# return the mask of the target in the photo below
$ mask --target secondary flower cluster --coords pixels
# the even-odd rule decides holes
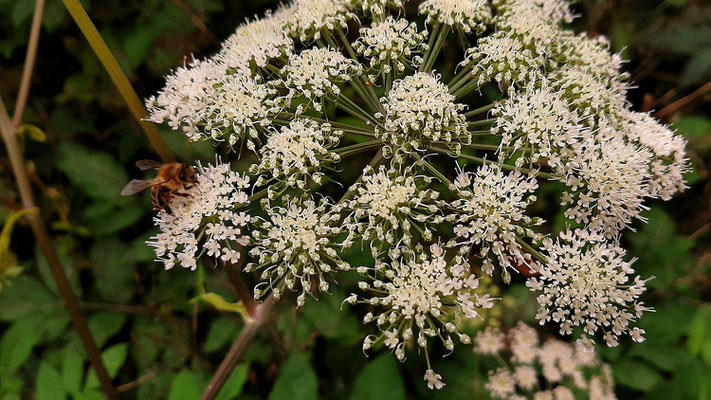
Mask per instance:
[[[505,333],[499,329],[490,327],[478,333],[474,340],[474,351],[482,356],[492,355],[503,358],[507,365],[490,371],[488,380],[484,386],[494,399],[509,400],[520,400],[530,398],[537,400],[573,400],[577,398],[585,398],[593,400],[615,400],[614,383],[609,365],[602,364],[593,352],[588,351],[581,345],[574,345],[555,339],[548,339],[542,344],[535,329],[520,322]]]
[[[444,387],[443,378],[432,369],[429,355],[438,349],[452,352],[455,342],[470,343],[469,328],[485,322],[482,311],[495,306],[502,286],[522,283],[514,274],[524,274],[539,303],[537,320],[558,325],[561,336],[581,331],[580,344],[590,348],[597,339],[615,347],[623,334],[641,342],[645,331],[631,326],[647,309],[640,300],[647,279],[632,266],[618,240],[623,232],[642,220],[648,198],[668,199],[685,188],[684,175],[689,170],[684,139],[645,113],[634,112],[626,98],[629,75],[619,69],[625,64],[606,39],[565,29],[575,16],[566,0],[426,0],[298,0],[239,27],[215,56],[190,62],[168,76],[164,90],[147,101],[150,119],[184,132],[192,141],[213,140],[223,159],[231,152],[249,165],[248,174],[233,173],[228,163],[200,168],[198,187],[174,192],[171,216],[161,211],[155,220],[160,231],[149,243],[166,267],[196,268],[202,255],[222,262],[241,263],[240,248],[246,248],[244,271],[260,274],[255,297],[297,291],[296,304],[302,306],[309,296],[328,295],[342,271],[355,270],[361,278],[358,290],[347,298],[375,326],[362,344],[366,351],[386,346],[402,361],[413,348],[426,357],[425,380],[430,388]],[[576,379],[579,369],[593,365],[577,348],[528,342],[520,326],[510,348],[520,371],[495,371],[487,387],[496,397],[517,399],[517,390],[535,390],[538,398],[568,398],[566,384],[547,391],[538,388],[533,362],[539,363],[548,382]],[[568,227],[560,234],[543,219],[556,214],[541,203],[553,193],[563,193],[555,200]],[[609,398],[612,383],[603,374],[585,384],[590,397]],[[477,339],[478,348],[503,348],[502,336],[486,329]],[[565,189],[540,193],[548,180]],[[440,53],[463,54],[463,59],[446,62]],[[560,355],[548,360],[542,349]]]

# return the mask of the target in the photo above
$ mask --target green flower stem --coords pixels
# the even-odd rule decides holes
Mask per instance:
[[[433,48],[436,38],[440,29],[441,25],[440,23],[436,23],[433,28],[428,41],[428,46],[426,51],[423,56],[423,61],[419,68],[418,72],[422,72],[425,71],[425,65]]]
[[[491,130],[477,130],[473,131],[469,131],[469,135],[470,134],[473,136],[494,136],[491,132]]]
[[[475,80],[471,80],[451,94],[455,95],[455,99],[460,99],[475,90],[479,88],[479,83]]]
[[[453,183],[447,178],[431,164],[427,161],[423,160],[423,164],[425,167],[427,169],[437,177],[441,182],[445,184],[449,187],[453,186]]]
[[[479,114],[487,112],[496,106],[496,103],[491,103],[491,104],[469,111],[464,114],[464,116],[468,118]]]
[[[175,161],[175,157],[153,123],[147,120],[148,114],[142,102],[139,98],[108,47],[84,9],[78,0],[62,0],[65,6],[84,35],[120,93],[131,112],[145,132],[151,146],[165,163]]]
[[[468,123],[468,127],[484,126],[492,124],[498,119],[496,118],[488,118],[488,119],[473,121]]]
[[[249,197],[248,196],[247,206],[255,201],[260,199],[268,194],[268,186],[267,186],[255,193]]]
[[[499,163],[495,161],[488,160],[478,157],[465,154],[461,154],[456,157],[468,160],[477,162],[481,164],[487,163],[491,164],[495,164],[499,166],[504,170],[511,171],[519,171],[522,173],[531,173],[539,178],[553,180],[559,180],[561,177],[554,174],[539,171],[531,169],[522,168],[518,168],[514,166],[506,164]],[[431,150],[438,152],[438,153],[451,156],[451,154],[448,150],[432,146]]]
[[[363,180],[365,174],[361,174],[357,180],[353,183],[347,191],[342,197],[337,204],[341,204],[349,199],[353,196],[355,186]],[[374,168],[381,163],[384,159],[382,152],[382,147],[380,149],[369,163],[368,165]]]
[[[344,158],[354,154],[356,154],[378,147],[382,147],[383,142],[379,140],[374,140],[372,141],[364,142],[351,145],[340,148],[335,151],[341,158]]]
[[[344,111],[349,111],[346,109],[350,109],[352,114],[367,123],[371,123],[378,126],[379,122],[371,114],[365,111],[346,96],[339,96],[335,101],[337,106],[345,106]]]
[[[546,263],[546,258],[542,254],[527,243],[524,240],[517,236],[516,238],[516,242],[520,245],[528,252],[539,261],[544,264]]]
[[[420,72],[425,72],[430,71],[433,66],[439,52],[450,29],[449,25],[445,25],[441,27],[437,33],[437,37],[434,43],[434,48],[429,49],[428,56],[426,60],[420,68]]]
[[[360,79],[356,78],[356,82],[366,94],[363,98],[370,99],[375,107],[373,110],[383,112],[382,106],[379,101],[374,89],[370,86],[365,86]],[[358,61],[358,58],[349,41],[344,33],[341,29],[337,29],[336,32],[345,49],[348,54],[353,60]],[[330,36],[330,32],[327,34]]]
[[[455,73],[455,74],[448,84],[451,93],[463,84],[466,83],[466,79],[471,75],[471,68],[466,67],[461,70]]]
[[[498,145],[494,145],[474,143],[468,144],[461,143],[460,145],[464,148],[477,150],[496,151],[501,147]],[[448,142],[436,141],[432,144],[439,145],[448,145],[452,143]],[[504,146],[502,149],[508,149],[509,147]]]

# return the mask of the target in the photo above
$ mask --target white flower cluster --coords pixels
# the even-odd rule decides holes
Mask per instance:
[[[269,16],[267,18],[255,20],[239,27],[232,36],[223,43],[222,49],[217,57],[225,62],[228,67],[243,70],[249,70],[253,65],[263,69],[267,67],[269,60],[281,57],[290,57],[295,44],[282,28],[283,22],[281,18]]]
[[[289,63],[283,67],[280,72],[283,78],[275,82],[274,86],[285,86],[289,92],[285,97],[288,103],[297,97],[303,96],[312,103],[316,111],[322,111],[322,103],[325,96],[339,97],[341,91],[337,84],[351,80],[353,76],[359,76],[362,72],[362,66],[356,61],[348,58],[338,51],[330,48],[311,48],[289,58]]]
[[[491,112],[496,118],[491,130],[492,134],[501,136],[501,143],[499,151],[499,158],[502,162],[521,150],[521,157],[515,161],[520,165],[527,161],[533,163],[543,157],[547,158],[552,166],[560,165],[560,155],[563,150],[571,146],[581,138],[583,128],[581,118],[577,113],[571,110],[568,102],[563,98],[562,93],[553,90],[548,86],[547,81],[543,80],[539,83],[533,82],[522,92],[515,93],[494,107]]]
[[[310,179],[319,185],[324,175],[321,171],[322,167],[340,160],[339,154],[331,150],[338,145],[343,132],[332,129],[330,123],[320,123],[310,119],[299,118],[293,120],[287,125],[282,126],[280,130],[269,134],[260,154],[261,159],[259,163],[251,165],[250,172],[254,174],[264,174],[257,180],[256,185],[261,186],[273,179],[284,182],[289,186],[306,190]]]
[[[371,14],[375,16],[382,16],[386,11],[388,7],[395,9],[403,7],[407,0],[352,0],[352,2],[356,8],[360,8],[364,14]]]
[[[461,172],[456,178],[451,189],[457,197],[454,201],[441,205],[448,210],[446,220],[452,222],[455,238],[448,243],[449,247],[461,246],[460,250],[462,254],[467,255],[473,247],[478,246],[478,254],[482,259],[482,269],[487,275],[492,275],[496,264],[500,267],[504,276],[508,276],[507,268],[515,268],[515,265],[526,265],[531,270],[533,261],[530,254],[524,250],[519,242],[523,238],[529,238],[536,242],[542,237],[533,228],[543,222],[540,218],[532,218],[526,214],[526,207],[537,199],[532,193],[539,187],[533,175],[528,177],[517,171],[505,174],[500,167],[484,164],[473,174]]]
[[[487,0],[426,0],[419,7],[419,13],[427,15],[427,22],[431,24],[436,23],[444,24],[458,29],[468,34],[473,32],[480,33],[484,31],[492,16],[492,12]]]
[[[332,205],[327,198],[322,198],[318,203],[306,195],[299,197],[291,197],[286,195],[281,199],[285,206],[274,205],[268,200],[262,200],[262,208],[267,212],[267,218],[253,217],[251,223],[254,228],[252,232],[253,245],[248,254],[257,261],[246,265],[245,272],[261,271],[261,279],[265,281],[255,288],[255,297],[259,298],[270,292],[278,297],[285,289],[277,284],[283,280],[285,287],[292,290],[301,287],[301,293],[297,299],[297,306],[303,305],[307,294],[311,295],[312,285],[312,277],[317,279],[318,291],[327,292],[330,286],[328,275],[335,270],[350,270],[349,264],[340,259],[337,250],[351,245],[346,239],[340,244],[335,243],[335,237],[343,231],[339,222],[340,216],[332,211]]]
[[[472,77],[476,77],[478,87],[491,81],[495,81],[504,87],[523,84],[533,81],[541,74],[540,70],[544,64],[544,58],[531,52],[523,43],[506,32],[500,31],[479,40],[477,46],[467,49],[464,61],[460,65],[470,68]]]
[[[413,237],[411,232],[413,229],[426,240],[432,240],[431,226],[442,222],[443,218],[439,215],[440,207],[437,201],[440,193],[428,188],[434,179],[427,176],[413,174],[412,168],[387,169],[382,164],[377,170],[367,165],[363,172],[363,180],[352,187],[354,195],[352,199],[347,201],[343,207],[353,214],[348,220],[352,219],[364,241],[374,240],[390,246],[401,243],[410,247]]]
[[[420,54],[428,48],[425,43],[427,32],[419,32],[416,23],[408,21],[402,18],[396,19],[391,16],[381,22],[376,22],[370,27],[361,28],[360,37],[353,45],[353,49],[368,60],[372,73],[376,76],[382,73],[390,73],[393,69],[399,73],[404,72],[407,67],[414,68],[420,65],[423,61]],[[371,81],[376,79],[371,76]]]
[[[539,293],[538,322],[553,321],[564,335],[579,327],[586,335],[579,341],[590,348],[597,333],[613,346],[624,333],[641,342],[644,331],[629,326],[647,310],[640,301],[646,282],[636,276],[619,243],[622,232],[643,219],[647,198],[668,199],[685,188],[684,175],[690,170],[683,139],[645,113],[633,112],[625,96],[630,84],[621,55],[611,53],[609,40],[564,28],[575,18],[566,0],[426,0],[417,7],[419,18],[405,18],[404,0],[297,0],[238,28],[215,56],[179,68],[166,79],[165,89],[147,101],[151,119],[182,131],[192,140],[218,140],[217,152],[246,145],[249,176],[232,172],[226,163],[199,169],[199,186],[172,192],[173,215],[161,212],[155,220],[161,232],[149,242],[167,268],[179,264],[195,270],[202,255],[233,263],[240,261],[239,246],[249,247],[246,271],[262,274],[255,297],[295,290],[299,307],[311,296],[331,290],[339,272],[354,269],[361,274],[360,293],[345,300],[367,308],[365,321],[377,325],[363,343],[364,350],[383,344],[402,360],[409,345],[426,356],[425,380],[430,389],[444,387],[442,377],[433,370],[428,356],[439,344],[451,352],[455,342],[470,342],[465,332],[482,309],[493,307],[499,287],[480,287],[473,270],[492,283],[517,284],[510,271],[526,276],[528,286]],[[494,372],[486,387],[498,398],[521,399],[519,391],[530,388],[536,399],[570,398],[570,380],[592,398],[611,399],[611,381],[602,374],[579,386],[583,355],[559,344],[540,346],[535,331],[519,326],[509,335],[487,328],[475,339],[478,352],[497,355],[508,348],[515,368]],[[582,225],[552,240],[543,234],[556,230],[542,219],[558,212],[541,200],[561,191],[563,223]],[[544,379],[559,386],[546,389],[538,386],[540,364]],[[554,180],[560,191],[538,186]],[[468,172],[451,172],[464,161]]]
[[[478,318],[480,308],[492,308],[494,299],[487,294],[481,296],[473,291],[479,286],[478,280],[470,271],[470,266],[464,257],[457,256],[449,260],[440,244],[432,244],[428,253],[420,243],[411,248],[405,248],[400,252],[396,251],[390,263],[377,262],[374,267],[360,267],[356,269],[362,273],[368,272],[367,279],[359,283],[360,289],[367,293],[360,297],[361,301],[381,309],[380,313],[376,315],[370,312],[364,317],[364,323],[375,322],[382,333],[378,336],[374,335],[367,336],[363,343],[363,351],[367,350],[377,343],[382,343],[394,352],[399,361],[404,361],[406,346],[413,341],[427,354],[428,339],[439,338],[447,350],[454,351],[455,340],[465,344],[471,342],[470,336],[458,331],[458,325],[462,320]],[[359,297],[354,294],[346,300],[355,304]],[[437,385],[433,377],[426,374],[425,379],[432,384]]]
[[[677,135],[667,127],[660,124],[648,114],[626,111],[624,117],[622,131],[628,141],[639,144],[646,158],[650,159],[649,166],[650,177],[649,182],[649,196],[658,196],[664,200],[669,200],[675,193],[686,189],[683,175],[689,171],[688,160],[685,155],[686,142],[683,136]]]
[[[296,0],[284,11],[284,28],[289,35],[303,42],[320,39],[322,35],[322,30],[332,30],[340,28],[346,28],[348,20],[355,16],[352,12],[353,6],[350,0]]]
[[[593,400],[615,400],[614,381],[609,366],[601,363],[594,352],[586,351],[582,345],[574,345],[554,339],[549,339],[541,343],[535,330],[520,322],[514,327],[506,333],[497,328],[490,328],[477,334],[474,340],[476,353],[484,355],[495,355],[507,361],[506,366],[490,371],[488,380],[484,386],[494,399],[509,400],[523,400],[531,397],[535,400],[573,400],[577,398],[585,398]]]
[[[389,93],[381,99],[385,111],[384,115],[377,113],[375,117],[383,120],[382,126],[377,126],[375,132],[376,137],[391,144],[395,148],[395,152],[408,154],[415,152],[425,152],[432,142],[440,141],[459,150],[462,143],[467,144],[471,142],[471,136],[468,131],[465,117],[460,113],[466,106],[454,102],[454,96],[448,92],[447,86],[440,82],[438,77],[425,73],[420,72],[395,82]]]
[[[618,336],[627,333],[637,342],[643,341],[644,330],[636,327],[630,329],[630,323],[641,317],[644,312],[649,310],[638,299],[645,290],[646,280],[642,280],[637,274],[632,281],[630,277],[635,273],[632,267],[633,260],[629,262],[624,260],[624,250],[617,245],[607,242],[602,235],[577,229],[562,232],[556,240],[545,239],[543,247],[546,261],[538,271],[540,276],[529,279],[526,284],[533,291],[541,292],[537,299],[540,307],[536,318],[542,323],[552,321],[560,325],[560,334],[571,335],[574,327],[582,327],[584,334],[579,340],[587,347],[592,347],[592,340],[585,335],[593,336],[601,330],[607,345],[613,347],[618,345]]]
[[[229,164],[218,163],[214,166],[199,167],[197,172],[198,186],[182,191],[183,196],[175,196],[170,205],[172,213],[168,214],[164,209],[154,218],[160,232],[147,243],[154,248],[159,261],[164,263],[166,270],[178,265],[194,270],[197,266],[197,259],[203,252],[209,257],[218,258],[225,262],[236,263],[240,258],[239,246],[249,245],[249,237],[245,231],[250,218],[247,213],[239,210],[248,205],[248,197],[244,190],[249,187],[249,177],[231,171]]]

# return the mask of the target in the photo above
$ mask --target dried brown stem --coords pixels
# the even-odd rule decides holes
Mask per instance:
[[[681,108],[687,105],[708,92],[711,92],[711,81],[698,88],[698,89],[690,94],[666,106],[654,115],[657,118],[663,118],[675,112]]]
[[[225,270],[230,281],[238,297],[244,306],[249,316],[253,318],[256,316],[256,310],[258,305],[254,299],[252,292],[248,288],[240,274],[240,268],[242,260],[241,257],[237,265],[229,262],[224,263]]]
[[[38,244],[50,268],[53,277],[62,296],[75,328],[78,332],[89,359],[96,372],[104,393],[107,398],[112,400],[118,397],[116,390],[113,386],[107,371],[102,361],[100,353],[92,336],[87,323],[79,310],[78,303],[53,246],[39,213],[33,213],[27,217]],[[8,114],[3,101],[0,96],[0,132],[4,141],[22,201],[22,206],[27,209],[35,208],[30,183],[16,136],[15,128]]]
[[[36,0],[26,55],[20,86],[17,99],[15,106],[12,123],[15,128],[19,127],[28,97],[33,70],[37,51],[44,5],[45,0]]]
[[[226,356],[220,364],[215,374],[203,393],[200,400],[211,400],[215,399],[238,363],[244,354],[249,345],[271,315],[276,301],[272,295],[267,300],[256,308],[256,314],[254,320],[246,322],[237,338],[231,347]]]

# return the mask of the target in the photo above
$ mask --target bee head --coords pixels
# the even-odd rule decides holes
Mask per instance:
[[[194,170],[193,166],[187,163],[182,163],[178,176],[178,177],[182,182],[195,184],[198,183],[198,180]]]

